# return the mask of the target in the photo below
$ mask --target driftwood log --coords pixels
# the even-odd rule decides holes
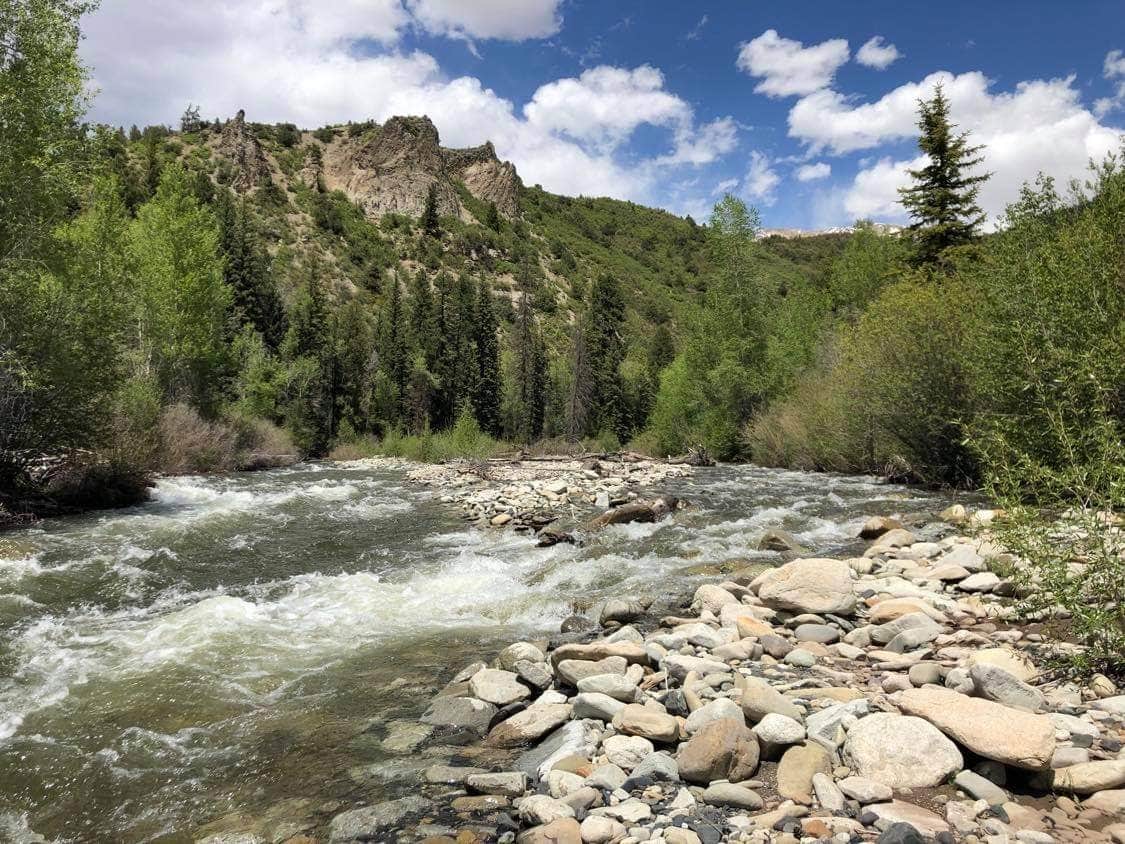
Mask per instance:
[[[661,496],[651,500],[641,500],[630,502],[608,510],[593,518],[588,525],[589,529],[594,530],[611,525],[631,523],[651,523],[662,520],[679,508],[681,502],[674,496]]]

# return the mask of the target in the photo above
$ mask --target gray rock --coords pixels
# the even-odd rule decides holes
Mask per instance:
[[[839,629],[832,625],[811,623],[806,623],[798,626],[793,632],[798,642],[815,642],[823,644],[830,644],[838,641],[840,633]]]
[[[780,529],[769,529],[760,539],[757,546],[758,550],[781,552],[790,551],[800,553],[807,553],[807,551],[792,534]]]
[[[703,793],[702,798],[703,802],[709,805],[750,810],[762,809],[764,803],[761,797],[755,792],[747,788],[727,782],[715,782],[708,786]]]
[[[640,601],[619,599],[608,599],[602,607],[599,617],[600,623],[604,626],[611,623],[627,624],[641,618],[646,612],[646,606]]]
[[[547,824],[560,819],[573,818],[575,814],[574,810],[564,802],[543,794],[535,794],[522,799],[519,804],[519,817],[529,825],[536,826]]]
[[[767,713],[752,730],[758,737],[764,753],[771,756],[782,747],[802,742],[806,735],[805,727],[796,720],[777,713]]]
[[[794,646],[787,640],[779,636],[771,634],[760,636],[759,643],[765,652],[775,659],[781,660],[793,650]]]
[[[353,842],[366,842],[379,837],[384,837],[385,833],[398,826],[408,815],[423,812],[431,805],[431,801],[418,796],[409,796],[397,800],[389,801],[349,811],[336,815],[330,823],[329,844],[353,844]]]
[[[424,781],[431,784],[452,785],[463,785],[468,777],[477,774],[489,773],[484,769],[473,767],[458,767],[439,765],[433,765],[426,769],[423,775]]]
[[[637,692],[636,684],[626,676],[619,674],[602,674],[581,678],[577,684],[578,692],[586,694],[600,694],[630,704],[636,698]]]
[[[583,753],[592,736],[587,735],[593,733],[584,721],[571,721],[558,728],[535,747],[523,753],[519,758],[515,767],[533,777],[545,777],[555,763],[562,758]]]
[[[886,650],[896,653],[905,653],[923,646],[933,641],[940,634],[941,630],[935,626],[933,627],[919,627],[903,631],[894,637],[886,646]]]
[[[521,771],[485,773],[467,776],[465,781],[468,788],[478,793],[513,797],[522,795],[527,788],[528,782],[528,775]]]
[[[855,600],[852,583],[852,571],[844,560],[811,558],[797,560],[766,572],[757,581],[757,594],[765,605],[772,608],[817,613],[829,612],[847,616],[854,614]]]
[[[908,630],[918,629],[933,630],[935,638],[941,631],[941,627],[936,622],[923,612],[906,613],[889,622],[870,628],[871,641],[878,644],[886,644],[892,641],[895,637]]]
[[[434,700],[421,719],[423,723],[449,729],[467,729],[482,737],[487,732],[490,722],[498,710],[495,705],[475,698],[459,697],[442,697]]]
[[[665,752],[661,751],[652,753],[640,762],[633,770],[631,774],[632,779],[650,778],[655,781],[666,782],[678,782],[680,778],[678,764],[675,758]]]
[[[795,667],[810,668],[816,663],[816,659],[815,655],[808,651],[800,648],[795,648],[786,655],[783,661],[787,664]]]
[[[818,772],[813,774],[812,784],[815,795],[822,808],[835,812],[843,809],[845,804],[845,796],[829,775]]]
[[[969,674],[977,694],[981,697],[1015,708],[1033,712],[1042,711],[1047,704],[1041,692],[999,666],[986,663],[977,663],[969,668]]]
[[[941,667],[939,664],[930,662],[922,662],[911,666],[908,672],[908,676],[913,686],[921,686],[929,684],[942,684]]]
[[[610,763],[599,766],[585,781],[587,785],[599,789],[613,791],[622,787],[628,778],[628,774],[617,765]],[[655,756],[660,754],[652,754]]]
[[[973,593],[984,593],[994,591],[1001,582],[999,577],[991,572],[986,571],[973,574],[957,583],[957,588],[962,591]]]
[[[859,720],[849,728],[842,753],[845,762],[859,775],[880,782],[893,788],[914,788],[935,786],[963,767],[963,758],[956,745],[931,724],[921,718],[884,713],[875,713]]]
[[[556,669],[559,678],[571,686],[576,687],[577,681],[585,677],[608,673],[624,674],[628,664],[625,658],[620,656],[611,656],[597,661],[573,659],[565,659],[558,662]]]
[[[808,716],[805,723],[808,738],[821,746],[830,752],[834,752],[843,740],[843,728],[845,724],[868,713],[871,704],[865,697],[850,702],[832,705]]]
[[[1003,789],[981,775],[969,770],[962,770],[954,778],[954,784],[975,799],[982,799],[987,801],[990,806],[1000,806],[1009,800],[1008,795]]]
[[[645,759],[654,752],[654,747],[651,741],[642,737],[619,735],[615,735],[606,739],[603,744],[603,749],[608,760],[612,763],[627,771],[631,771]]]
[[[521,641],[512,644],[502,650],[496,659],[504,670],[512,671],[517,662],[524,661],[535,663],[544,662],[546,657],[538,647],[528,642]]]
[[[599,693],[580,693],[573,700],[573,715],[577,718],[591,718],[609,723],[613,718],[626,704],[607,695]]]
[[[867,778],[858,776],[851,776],[837,782],[838,787],[845,795],[858,801],[862,804],[868,804],[892,799],[893,791],[891,787]]]
[[[544,662],[532,662],[525,660],[519,660],[513,666],[513,670],[521,681],[532,688],[541,690],[549,687],[553,679],[553,675],[548,664]]]
[[[527,698],[531,695],[529,689],[518,681],[518,677],[514,672],[494,669],[483,669],[472,676],[469,682],[470,691],[473,696],[481,700],[500,706],[505,706]]]

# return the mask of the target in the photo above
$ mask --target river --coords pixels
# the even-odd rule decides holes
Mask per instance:
[[[468,527],[428,489],[407,484],[397,469],[350,464],[310,464],[252,475],[162,478],[143,507],[45,522],[30,529],[0,535],[0,837],[18,841],[193,841],[206,824],[233,814],[299,816],[330,810],[336,801],[374,801],[409,790],[418,768],[381,750],[381,724],[421,713],[434,691],[463,665],[519,637],[552,634],[573,609],[607,595],[689,596],[704,566],[735,558],[774,560],[776,555],[752,550],[765,529],[781,526],[820,555],[847,550],[866,515],[937,511],[949,501],[936,494],[861,478],[738,467],[705,468],[667,488],[695,505],[664,524],[612,526],[581,547],[535,548],[532,539],[512,532]]]

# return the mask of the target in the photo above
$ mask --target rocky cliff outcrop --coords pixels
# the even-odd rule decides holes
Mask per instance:
[[[258,140],[247,128],[245,122],[245,112],[241,109],[234,118],[226,123],[221,133],[216,151],[219,156],[228,160],[233,168],[233,175],[230,183],[232,188],[241,193],[248,191],[270,180],[270,168],[265,154]]]
[[[481,200],[495,202],[501,212],[512,215],[518,212],[519,178],[512,164],[499,160],[491,143],[464,150],[442,149],[437,130],[429,117],[394,117],[356,138],[338,138],[325,149],[323,174],[326,187],[331,190],[341,190],[374,218],[393,212],[421,216],[430,187],[436,186],[439,214],[465,216],[454,181],[462,181],[470,193]]]

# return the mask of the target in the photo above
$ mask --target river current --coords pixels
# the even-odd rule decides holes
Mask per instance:
[[[767,528],[784,528],[818,555],[845,552],[868,514],[936,512],[949,502],[937,494],[863,478],[738,467],[703,469],[666,487],[694,505],[663,524],[614,526],[592,537],[586,545],[537,549],[532,538],[512,532],[469,527],[433,491],[405,483],[402,471],[363,464],[310,464],[242,476],[162,478],[143,507],[44,522],[34,528],[0,535],[0,841],[192,841],[219,818],[328,811],[335,801],[376,801],[408,790],[421,762],[388,756],[381,746],[382,724],[419,715],[436,689],[465,664],[517,638],[549,635],[575,610],[610,595],[688,596],[708,566],[735,558],[776,562],[778,555],[753,550]]]

